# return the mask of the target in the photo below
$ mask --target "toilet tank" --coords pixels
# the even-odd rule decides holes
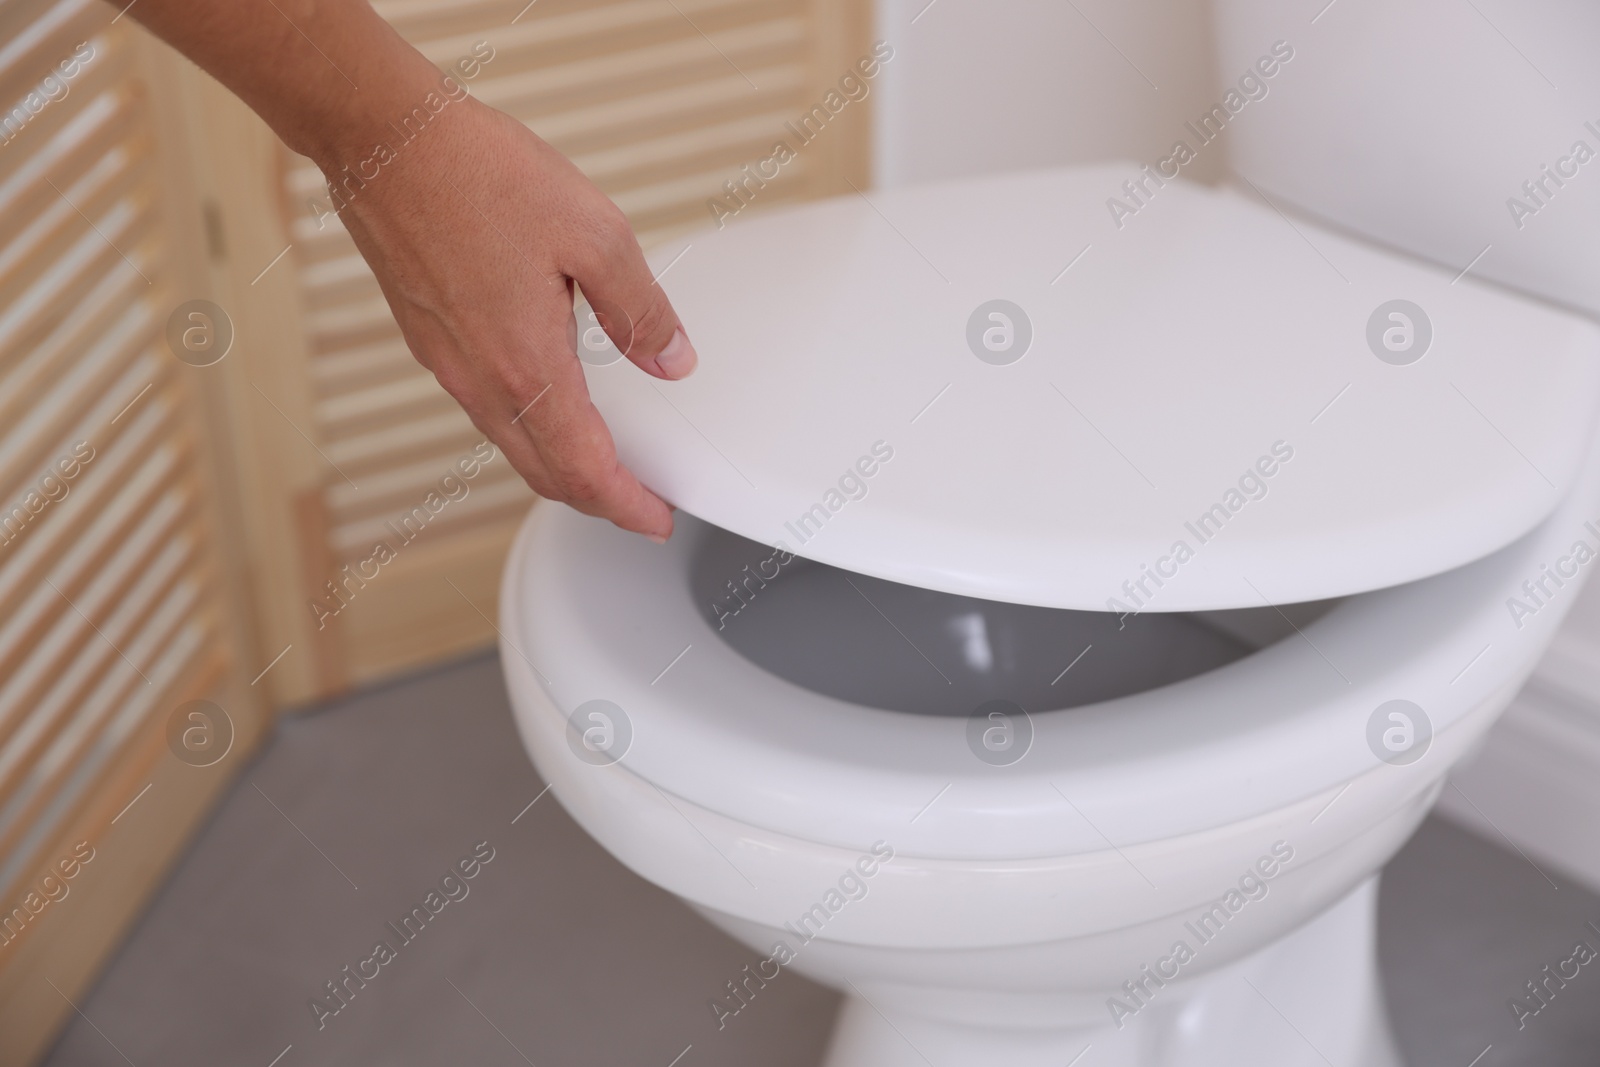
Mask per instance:
[[[1475,261],[1471,273],[1600,315],[1600,63],[1600,5],[1590,0],[1328,0],[1213,0],[1219,98],[1282,40],[1294,56],[1269,83],[1269,93],[1233,114],[1224,136],[1229,167],[1275,200],[1459,271]]]

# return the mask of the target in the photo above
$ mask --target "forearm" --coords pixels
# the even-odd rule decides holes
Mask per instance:
[[[439,86],[440,73],[376,14],[366,0],[137,0],[128,13],[199,65],[248,104],[293,149],[324,165],[346,158],[380,139],[387,122]]]

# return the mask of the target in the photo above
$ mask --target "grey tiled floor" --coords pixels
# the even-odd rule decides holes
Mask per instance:
[[[538,1065],[542,1067],[666,1067],[690,1044],[678,1067],[811,1067],[819,1062],[836,1005],[834,994],[786,973],[719,1033],[705,1004],[751,957],[675,900],[617,865],[547,796],[511,824],[541,787],[513,731],[495,659],[482,657],[348,699],[318,714],[285,720],[265,754],[244,774],[92,994],[56,1046],[49,1067],[192,1065],[279,1066]],[[1600,923],[1600,900],[1551,871],[1559,890],[1519,856],[1436,819],[1428,823],[1387,871],[1381,905],[1381,951],[1392,1014],[1411,1067],[1465,1067],[1492,1043],[1476,1067],[1593,1067],[1600,1062],[1600,969],[1587,968],[1519,1034],[1505,1003],[1526,981],[1569,954],[1587,919]],[[461,900],[451,903],[320,1031],[307,1001],[344,967],[370,955],[373,945],[454,863],[484,839],[496,850]]]

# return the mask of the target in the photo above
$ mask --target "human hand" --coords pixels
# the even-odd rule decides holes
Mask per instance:
[[[625,217],[571,162],[511,117],[466,97],[450,105],[370,181],[343,186],[341,217],[375,274],[413,354],[438,380],[537,493],[662,541],[672,532],[671,510],[618,461],[612,436],[590,399],[574,345],[573,282],[580,286],[614,344],[642,371],[670,381],[692,373],[697,358],[667,297],[655,283]],[[317,159],[338,194],[351,160]]]
[[[698,359],[669,302],[653,280],[624,215],[563,156],[515,120],[471,98],[398,35],[364,0],[141,0],[132,15],[239,94],[292,148],[312,158],[330,180],[340,217],[376,276],[410,348],[537,493],[662,541],[672,532],[671,509],[618,463],[612,436],[589,399],[575,345],[573,287],[579,285],[618,348],[645,372],[670,381],[691,374]],[[444,100],[408,139],[395,124],[432,97]]]

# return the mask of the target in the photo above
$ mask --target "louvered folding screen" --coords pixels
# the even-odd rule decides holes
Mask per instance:
[[[379,0],[377,10],[442,69],[493,50],[469,88],[476,97],[515,116],[574,160],[629,216],[646,248],[672,234],[713,221],[706,201],[725,196],[724,183],[769,155],[778,140],[867,52],[868,7],[834,0]],[[282,186],[308,356],[311,432],[333,467],[302,531],[307,573],[294,587],[301,614],[342,566],[367,557],[389,522],[413,508],[481,435],[406,349],[374,279],[334,216],[318,216],[308,203],[325,197],[322,176],[310,162],[284,152]],[[447,507],[382,581],[352,598],[326,632],[306,633],[320,668],[308,691],[318,693],[491,641],[498,571],[515,526],[534,497],[503,458],[485,468],[460,506]],[[858,106],[760,191],[759,208],[866,185],[866,108]]]
[[[228,612],[221,606],[195,396],[162,338],[166,317],[178,301],[162,213],[157,141],[130,27],[95,0],[9,0],[0,12],[0,138],[0,999],[0,1063],[25,1063],[39,1050],[129,918],[214,791],[221,775],[181,764],[166,751],[166,723],[175,706],[194,698],[226,699],[247,746],[258,720],[231,696]],[[92,854],[57,902],[44,881],[82,842]],[[137,797],[144,806],[117,817]]]

